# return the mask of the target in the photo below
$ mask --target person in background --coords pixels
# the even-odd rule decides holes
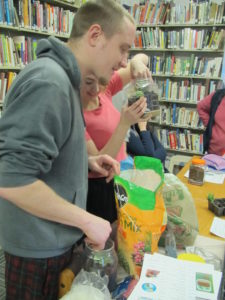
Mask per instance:
[[[126,68],[120,70],[114,73],[111,79],[106,87],[102,87],[98,82],[89,76],[84,81],[81,91],[81,96],[83,104],[84,114],[86,126],[86,130],[85,134],[88,154],[91,155],[108,154],[120,162],[127,157],[125,138],[131,125],[141,120],[141,118],[146,108],[146,99],[142,97],[135,103],[129,107],[127,105],[123,107],[121,113],[115,108],[112,102],[112,96],[121,90],[133,78],[146,78],[151,76],[148,67],[147,69],[148,59],[146,55],[141,53],[134,56]],[[98,216],[103,217],[112,223],[117,219],[117,215],[114,191],[113,180],[106,183],[104,175],[94,172],[89,172],[89,182],[87,202],[87,211],[88,211]]]
[[[128,52],[135,38],[135,24],[130,15],[118,4],[113,0],[93,0],[85,3],[76,13],[70,38],[66,44],[53,37],[39,41],[37,49],[37,59],[25,67],[16,77],[6,97],[4,111],[0,123],[0,244],[4,251],[6,260],[5,275],[7,300],[54,300],[58,298],[58,283],[59,275],[71,258],[72,249],[78,240],[85,234],[88,240],[98,249],[102,249],[111,232],[111,227],[108,221],[93,215],[86,211],[87,180],[88,168],[101,174],[109,181],[114,175],[119,173],[119,163],[107,155],[93,156],[87,157],[84,135],[84,122],[79,94],[80,82],[88,76],[108,81],[115,70],[127,65]]]
[[[166,155],[166,151],[154,133],[149,127],[147,121],[141,121],[131,127],[129,139],[127,143],[127,153],[132,156],[147,156],[156,158],[160,159],[163,164],[165,163]]]
[[[203,149],[205,150],[210,154],[212,154],[223,155],[225,151],[225,123],[224,119],[225,113],[225,90],[221,90],[216,92],[217,98],[216,96],[215,102],[218,100],[217,96],[221,97],[220,102],[217,107],[213,109],[216,109],[213,121],[211,125],[211,135],[206,137],[208,140],[208,145],[207,149]],[[210,117],[211,103],[215,92],[214,92],[204,98],[200,101],[199,101],[197,105],[197,109],[199,116],[203,123],[205,127],[207,127]]]

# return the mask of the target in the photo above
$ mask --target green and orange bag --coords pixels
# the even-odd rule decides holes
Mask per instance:
[[[135,275],[136,277],[140,276],[144,253],[154,253],[158,248],[158,242],[163,231],[165,230],[167,219],[166,211],[162,195],[162,187],[164,179],[163,166],[159,159],[141,156],[134,158],[135,169],[125,171],[121,172],[120,176],[115,176],[114,180],[115,182],[115,191],[118,213],[118,228],[117,232],[118,246],[118,256],[121,264],[129,274]],[[152,190],[148,190],[150,186]]]

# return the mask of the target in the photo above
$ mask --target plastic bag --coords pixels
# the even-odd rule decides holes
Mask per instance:
[[[168,223],[175,236],[177,247],[181,248],[182,247],[193,245],[196,237],[198,233],[198,221],[196,212],[192,196],[188,189],[175,175],[171,174],[165,174],[165,177],[163,189],[163,197],[165,202],[168,218]]]
[[[221,259],[215,254],[205,249],[198,247],[193,246],[191,247],[186,247],[186,252],[198,255],[204,259],[207,264],[211,264],[213,265],[215,270],[220,271],[222,271],[222,268],[223,264],[222,259]]]
[[[216,169],[217,170],[225,170],[225,158],[224,158],[221,156],[214,154],[208,154],[203,157],[204,161],[205,159],[206,165],[207,165]]]
[[[118,245],[118,256],[120,263],[128,273],[139,277],[140,275],[144,254],[145,253],[154,253],[158,248],[158,242],[161,235],[165,228],[166,222],[166,211],[161,191],[164,176],[163,172],[163,168],[160,160],[142,156],[134,158],[135,167],[136,169],[121,172],[120,176],[115,176],[114,180],[115,184],[115,194],[117,203],[118,215],[118,229],[117,233]],[[153,186],[154,179],[158,180],[155,183],[155,189]],[[154,190],[146,189],[150,185]]]
[[[102,277],[93,272],[87,272],[82,269],[75,278],[72,284],[71,289],[67,294],[60,299],[61,300],[73,300],[77,299],[82,300],[86,300],[90,298],[93,300],[110,300],[111,298],[109,291],[107,287],[108,281],[108,277],[106,276]]]

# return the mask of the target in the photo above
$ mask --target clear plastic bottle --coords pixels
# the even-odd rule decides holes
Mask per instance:
[[[165,237],[165,251],[167,256],[170,256],[176,258],[177,256],[176,242],[174,234],[171,228],[167,225],[167,231]]]

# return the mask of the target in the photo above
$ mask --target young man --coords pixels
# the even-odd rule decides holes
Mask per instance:
[[[85,211],[87,187],[87,172],[88,168],[101,173],[110,180],[114,173],[118,173],[118,163],[108,156],[90,157],[87,162],[86,148],[84,137],[84,124],[79,95],[80,81],[90,75],[94,76],[99,79],[109,80],[114,70],[126,66],[128,51],[132,44],[135,34],[135,26],[130,16],[113,0],[89,1],[80,8],[75,17],[70,39],[66,45],[51,36],[48,40],[40,41],[37,50],[37,60],[28,65],[24,70],[19,73],[6,97],[5,110],[0,122],[0,244],[5,251],[6,261],[6,284],[7,300],[22,300],[31,299],[46,300],[57,299],[58,289],[58,277],[60,272],[69,261],[72,247],[81,237],[84,232],[90,242],[99,248],[103,248],[111,230],[110,223]]]

